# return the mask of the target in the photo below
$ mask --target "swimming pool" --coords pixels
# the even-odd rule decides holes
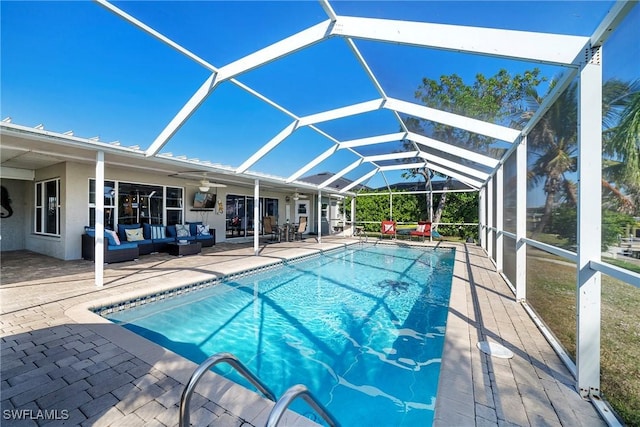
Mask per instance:
[[[270,270],[228,279],[216,285],[173,298],[108,314],[109,319],[197,363],[218,352],[232,352],[279,396],[289,387],[298,383],[305,384],[342,425],[378,425],[401,426],[428,425],[432,422],[453,270],[454,251],[379,245],[358,245],[299,261],[289,262]],[[214,370],[251,389],[255,389],[229,368],[223,366]],[[297,400],[290,408],[315,419],[314,414],[304,402]]]

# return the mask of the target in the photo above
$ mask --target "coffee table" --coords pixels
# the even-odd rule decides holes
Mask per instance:
[[[179,243],[173,242],[168,244],[168,253],[174,256],[180,256],[197,254],[201,252],[201,243],[199,242]]]

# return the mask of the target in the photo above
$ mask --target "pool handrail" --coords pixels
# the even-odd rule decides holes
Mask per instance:
[[[266,397],[270,400],[276,402],[275,394],[256,376],[245,367],[233,354],[226,352],[221,352],[211,356],[201,364],[198,367],[191,376],[182,394],[180,402],[179,423],[180,427],[190,427],[190,413],[189,413],[191,397],[196,386],[201,378],[210,368],[219,363],[227,363],[250,382]]]
[[[325,420],[330,427],[338,427],[339,424],[323,405],[313,396],[306,386],[298,384],[289,388],[276,403],[269,415],[267,422],[266,427],[276,427],[281,418],[288,407],[296,398],[301,397]]]

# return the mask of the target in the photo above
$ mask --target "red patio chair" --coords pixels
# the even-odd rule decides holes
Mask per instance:
[[[386,221],[382,221],[381,226],[381,237],[388,235],[392,238],[396,238],[396,221],[388,220]]]
[[[411,231],[410,234],[410,239],[414,236],[422,237],[422,241],[424,241],[426,237],[430,237],[431,235],[431,227],[432,223],[428,221],[419,221],[416,230]]]

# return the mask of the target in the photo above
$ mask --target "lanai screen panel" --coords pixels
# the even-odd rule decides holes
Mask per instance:
[[[640,227],[628,226],[620,221],[627,215],[635,216],[631,203],[638,209],[640,205],[640,187],[624,170],[633,165],[633,154],[640,155],[638,149],[629,151],[634,146],[626,138],[616,140],[615,154],[606,129],[625,123],[629,124],[627,111],[633,97],[623,95],[629,88],[629,83],[640,82],[640,44],[634,43],[631,47],[627,41],[637,39],[640,25],[640,9],[637,5],[605,44],[603,50],[603,100],[605,105],[613,107],[604,111],[603,130],[605,134],[603,141],[603,179],[607,180],[607,186],[603,186],[602,200],[603,212],[602,220],[603,242],[610,253],[620,250],[617,236],[640,239]],[[604,396],[619,413],[631,414],[630,408],[635,408],[635,415],[626,415],[625,421],[640,419],[640,386],[637,369],[640,364],[637,329],[625,325],[640,325],[640,289],[604,274],[602,278],[601,343],[601,389]],[[634,268],[636,260],[618,254],[616,266],[628,270]],[[623,91],[617,106],[607,102],[616,91]],[[614,190],[619,190],[623,196],[617,195]],[[605,252],[604,260],[609,261]]]
[[[571,251],[576,253],[577,223],[577,178],[576,174],[577,160],[577,78],[569,86],[551,106],[547,112],[527,136],[527,217],[532,219],[526,235],[532,239]],[[529,245],[527,249],[527,300],[575,361],[576,295],[577,273],[576,265],[566,259]]]
[[[506,232],[516,234],[516,230],[517,214],[519,207],[517,205],[517,176],[516,153],[514,152],[509,157],[504,164],[503,171],[503,227]],[[514,287],[516,283],[516,240],[508,236],[503,236],[503,269],[504,273]],[[519,208],[525,210],[526,210],[526,205]],[[527,224],[532,220],[528,219]]]

